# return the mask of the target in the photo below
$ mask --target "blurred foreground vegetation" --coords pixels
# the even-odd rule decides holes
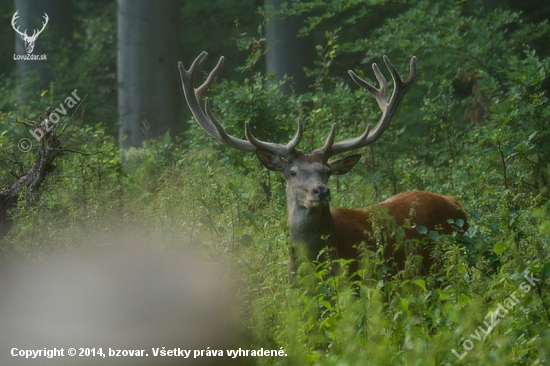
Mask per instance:
[[[324,277],[331,263],[302,264],[295,287],[287,285],[286,262],[290,244],[287,239],[284,187],[281,178],[263,169],[255,156],[234,151],[214,141],[193,123],[186,138],[174,142],[167,138],[147,143],[143,148],[119,152],[114,138],[105,134],[103,125],[85,126],[86,112],[81,111],[67,122],[64,145],[77,153],[67,153],[49,178],[36,205],[21,204],[15,212],[16,226],[0,244],[1,256],[8,261],[25,263],[42,260],[43,253],[77,251],[108,245],[101,238],[128,228],[151,240],[153,249],[193,248],[236,268],[231,276],[247,306],[242,310],[247,330],[254,336],[248,348],[285,349],[287,357],[254,359],[254,364],[391,365],[542,365],[550,364],[550,271],[549,252],[550,230],[550,107],[547,90],[550,73],[550,58],[538,54],[533,45],[550,35],[549,23],[530,24],[517,13],[500,10],[472,9],[460,2],[418,2],[385,23],[366,38],[339,42],[339,28],[331,29],[318,47],[317,66],[310,71],[313,82],[312,93],[282,96],[263,74],[251,72],[242,83],[219,80],[213,86],[213,110],[231,135],[244,136],[244,121],[249,121],[259,139],[285,143],[295,130],[297,117],[305,118],[306,130],[301,148],[308,151],[322,144],[333,122],[338,124],[338,139],[356,135],[380,115],[371,95],[330,72],[332,66],[351,54],[364,60],[353,69],[374,83],[370,64],[376,61],[387,75],[380,57],[386,53],[404,78],[412,55],[418,58],[418,78],[380,142],[364,151],[364,159],[346,176],[332,180],[334,207],[363,208],[402,191],[418,188],[459,197],[470,216],[469,231],[436,239],[436,248],[442,259],[441,270],[426,277],[397,276],[387,283],[365,277],[359,295],[354,297],[345,277]],[[4,187],[14,178],[9,173],[32,161],[33,152],[21,153],[14,142],[31,134],[13,121],[17,118],[33,119],[32,112],[23,109],[3,112],[0,145],[4,152],[1,181]],[[519,299],[486,336],[478,328],[487,329],[488,315],[514,294]],[[378,272],[384,267],[374,254],[365,260],[365,273]],[[327,9],[347,24],[346,9]],[[526,273],[540,280],[526,291]],[[257,56],[252,53],[247,62],[254,63]],[[217,60],[209,60],[205,68],[211,68]],[[79,239],[91,237],[85,247]]]

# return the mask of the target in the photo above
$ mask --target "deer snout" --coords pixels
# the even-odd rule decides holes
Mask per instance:
[[[318,186],[313,188],[312,192],[315,198],[322,201],[326,201],[330,199],[331,194],[329,188],[325,186]]]

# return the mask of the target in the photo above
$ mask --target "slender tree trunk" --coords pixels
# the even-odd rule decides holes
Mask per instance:
[[[266,39],[267,51],[266,68],[267,74],[275,74],[276,80],[282,80],[286,74],[294,79],[292,83],[283,85],[282,92],[289,93],[293,90],[299,93],[303,93],[307,91],[309,87],[309,83],[304,71],[304,67],[311,67],[313,63],[314,52],[313,41],[310,36],[306,36],[298,37],[299,31],[304,25],[302,16],[293,16],[282,18],[273,18],[273,14],[268,14],[268,19],[266,29]],[[265,0],[266,7],[269,9],[278,9],[286,0]]]
[[[118,42],[117,67],[119,87],[118,94],[118,106],[121,125],[119,135],[120,147],[140,147],[145,140],[161,136],[169,131],[173,136],[183,132],[182,95],[177,65],[180,49],[180,35],[179,16],[180,2],[176,0],[155,1],[151,0],[118,0]]]

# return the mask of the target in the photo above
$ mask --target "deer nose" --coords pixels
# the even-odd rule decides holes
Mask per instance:
[[[327,200],[330,196],[330,190],[328,187],[324,186],[318,186],[313,189],[313,193],[315,196],[317,198],[321,200]]]

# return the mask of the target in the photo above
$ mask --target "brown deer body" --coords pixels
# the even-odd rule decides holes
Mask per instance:
[[[423,225],[429,231],[437,231],[444,234],[449,234],[453,232],[453,227],[446,219],[457,221],[461,219],[466,223],[466,215],[460,203],[451,197],[423,191],[408,191],[394,196],[380,203],[368,208],[358,209],[351,209],[339,208],[331,210],[327,207],[322,210],[317,232],[308,238],[292,237],[294,242],[303,242],[307,249],[309,259],[314,259],[319,251],[326,247],[333,250],[338,258],[351,259],[357,259],[360,255],[360,250],[358,244],[364,242],[371,249],[376,248],[377,243],[384,243],[389,244],[384,251],[384,258],[395,265],[396,270],[403,269],[409,253],[421,255],[423,259],[420,271],[424,273],[430,268],[432,263],[429,246],[423,245],[418,245],[408,249],[403,243],[395,247],[396,237],[378,238],[373,232],[373,227],[378,226],[385,234],[390,235],[399,227],[403,227],[404,238],[421,240],[426,238],[426,234],[420,234],[416,228]],[[293,227],[297,233],[303,232],[301,227]],[[462,228],[466,229],[467,223]],[[358,268],[354,265],[352,269]]]
[[[287,212],[291,239],[297,245],[303,246],[309,259],[314,260],[325,246],[335,258],[358,259],[360,254],[358,247],[363,241],[372,249],[380,242],[385,244],[384,257],[393,260],[397,269],[402,269],[410,252],[422,255],[422,271],[428,270],[431,264],[430,251],[424,244],[408,248],[403,245],[394,248],[395,238],[384,241],[376,237],[375,228],[380,227],[386,236],[393,234],[389,226],[400,227],[405,225],[404,234],[406,239],[422,239],[415,227],[421,226],[449,235],[453,230],[448,220],[463,220],[466,229],[466,214],[459,203],[451,197],[423,191],[409,191],[394,196],[372,207],[354,210],[342,208],[330,210],[331,193],[327,185],[330,176],[345,174],[360,160],[360,154],[328,161],[331,156],[360,148],[373,143],[383,134],[403,97],[412,84],[416,73],[416,61],[414,56],[411,60],[409,77],[403,81],[390,61],[383,57],[394,81],[394,90],[388,102],[386,95],[387,82],[375,63],[373,69],[381,87],[377,89],[350,71],[350,75],[356,83],[374,95],[383,113],[381,118],[372,130],[369,125],[361,136],[335,142],[336,124],[332,129],[324,145],[308,154],[296,148],[303,134],[302,121],[298,122],[298,130],[294,138],[286,145],[260,141],[253,136],[247,122],[245,126],[246,141],[227,134],[210,110],[208,98],[206,98],[204,111],[200,105],[201,96],[209,87],[223,62],[222,58],[201,86],[194,88],[194,78],[208,55],[203,51],[195,60],[188,71],[179,62],[179,67],[186,100],[199,125],[212,137],[238,150],[254,152],[265,167],[282,174],[286,181]]]

